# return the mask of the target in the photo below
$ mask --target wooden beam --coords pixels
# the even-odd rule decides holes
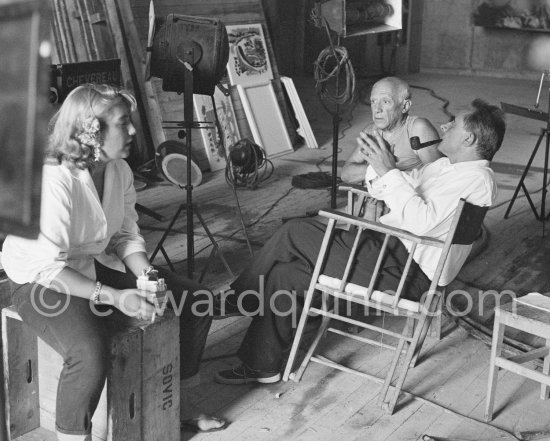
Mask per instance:
[[[139,145],[139,161],[145,162],[154,157],[154,150],[163,136],[162,130],[158,130],[161,126],[160,113],[152,112],[148,105],[151,95],[146,93],[143,76],[144,72],[144,58],[140,47],[137,43],[137,32],[128,0],[121,0],[116,2],[112,0],[105,0],[105,4],[108,18],[115,41],[117,52],[121,61],[122,75],[127,88],[133,89],[137,101],[140,118],[138,129],[140,134]],[[158,128],[151,131],[151,127]],[[150,122],[154,122],[150,127]]]

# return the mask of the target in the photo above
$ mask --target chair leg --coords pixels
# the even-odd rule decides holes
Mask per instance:
[[[434,338],[437,342],[441,340],[441,333],[443,321],[443,311],[444,295],[444,291],[437,300],[437,304],[434,310],[434,316],[432,317],[431,324],[429,329],[430,337]]]
[[[396,346],[394,355],[392,361],[391,365],[387,374],[381,391],[379,397],[378,403],[381,407],[386,400],[386,399],[393,377],[404,347],[407,338],[411,336],[411,330],[414,330],[414,324],[415,320],[411,317],[407,317],[405,325],[403,329],[402,336],[399,340],[398,345]]]
[[[497,313],[494,320],[493,338],[492,342],[490,362],[489,370],[488,383],[487,398],[485,416],[485,421],[488,422],[492,420],[493,416],[493,411],[496,388],[498,377],[498,372],[499,368],[495,365],[496,359],[501,353],[505,327],[500,325],[500,320],[497,307]]]
[[[428,305],[428,310],[429,312],[422,330],[417,347],[416,346],[415,352],[411,361],[411,366],[409,366],[413,368],[416,366],[420,352],[422,348],[429,329],[430,330],[434,312],[438,307],[438,305],[442,303],[441,298],[441,293],[436,293],[433,298],[430,305]],[[432,307],[433,304],[436,307]]]
[[[542,373],[546,375],[550,375],[550,352],[549,354],[545,356],[543,364]],[[544,400],[546,400],[550,398],[550,390],[549,386],[542,384],[541,385],[541,393],[540,398]],[[546,347],[550,349],[550,339],[546,339]]]
[[[283,380],[288,381],[293,367],[296,356],[302,337],[315,290],[315,286],[317,282],[324,260],[328,247],[329,241],[335,226],[335,219],[330,219],[325,232],[321,246],[308,291],[306,295],[302,312],[298,325],[291,349],[283,375]],[[322,305],[326,305],[324,301]]]
[[[330,322],[330,317],[323,317],[322,322],[313,341],[310,346],[300,366],[297,371],[293,375],[293,381],[299,382],[301,379],[318,345],[326,331]]]
[[[389,402],[384,407],[388,413],[393,414],[394,409],[401,390],[403,385],[414,355],[415,355],[422,332],[428,332],[425,329],[429,323],[425,323],[430,317],[423,315],[419,320],[415,330],[413,338],[406,353],[405,359],[402,365],[399,376],[395,385],[393,394]]]
[[[283,375],[283,381],[287,381],[291,375],[291,373],[294,363],[304,331],[308,316],[309,310],[311,303],[313,295],[313,290],[311,286],[307,294],[305,302],[295,335],[291,349]],[[294,374],[292,380],[299,381],[295,379]]]

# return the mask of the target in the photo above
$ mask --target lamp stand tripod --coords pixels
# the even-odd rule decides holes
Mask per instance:
[[[550,151],[550,89],[549,87],[548,108],[548,112],[545,116],[546,124],[546,128],[542,128],[540,134],[514,193],[503,218],[507,219],[514,203],[518,195],[520,189],[522,189],[531,208],[537,220],[542,221],[542,232],[543,238],[545,233],[545,223],[550,216],[550,214],[546,215],[546,200],[548,180],[548,167]],[[542,188],[541,203],[540,214],[534,204],[527,188],[524,182],[537,152],[544,138],[545,138],[545,149]]]
[[[227,151],[227,147],[224,141],[223,130],[217,113],[216,104],[214,98],[214,94],[211,97],[212,106],[215,119],[215,125],[217,129],[224,157],[226,164],[229,164],[229,160]],[[233,185],[231,186],[237,209],[244,237],[251,257],[253,258],[254,254],[250,240],[248,236],[241,209],[235,186]],[[226,94],[226,92],[222,90],[222,93]],[[229,96],[229,94],[225,96]]]
[[[180,205],[177,211],[156,247],[150,258],[151,262],[159,251],[162,253],[171,270],[175,270],[163,246],[164,242],[182,211],[185,209],[186,213],[187,227],[186,231],[187,239],[187,275],[190,279],[194,279],[194,215],[196,215],[203,229],[209,237],[213,247],[206,265],[197,281],[201,282],[204,276],[212,258],[217,252],[227,270],[233,279],[234,276],[222,252],[214,238],[207,227],[202,217],[197,209],[193,204],[192,194],[193,188],[191,177],[192,172],[191,161],[191,134],[193,128],[201,128],[201,122],[193,122],[193,78],[194,48],[184,48],[182,57],[177,59],[185,66],[184,73],[184,121],[180,124],[185,130],[186,136],[187,162],[186,160],[187,176],[187,181],[185,186],[179,186],[186,189],[186,202]]]

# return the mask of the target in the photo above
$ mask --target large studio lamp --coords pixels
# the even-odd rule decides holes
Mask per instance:
[[[201,122],[193,122],[193,93],[213,96],[215,87],[224,74],[228,59],[229,49],[228,37],[224,25],[220,20],[200,17],[172,14],[162,17],[155,16],[153,2],[151,2],[149,17],[148,53],[147,57],[146,76],[153,76],[162,79],[162,90],[183,93],[184,121],[164,121],[173,125],[163,127],[185,130],[187,164],[186,183],[180,187],[185,188],[187,197],[185,206],[187,217],[187,268],[189,277],[193,279],[194,265],[194,241],[193,222],[194,210],[192,196],[193,184],[192,180],[193,173],[191,157],[191,128],[202,128]],[[200,215],[196,213],[204,229],[209,233]],[[223,262],[228,266],[220,252]],[[216,248],[215,241],[210,238]]]

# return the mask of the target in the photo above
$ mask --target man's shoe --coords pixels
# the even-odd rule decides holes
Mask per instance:
[[[232,369],[217,372],[214,377],[215,382],[222,384],[237,385],[257,382],[258,383],[267,384],[279,382],[281,378],[280,372],[264,372],[252,369],[242,363],[241,365]]]

